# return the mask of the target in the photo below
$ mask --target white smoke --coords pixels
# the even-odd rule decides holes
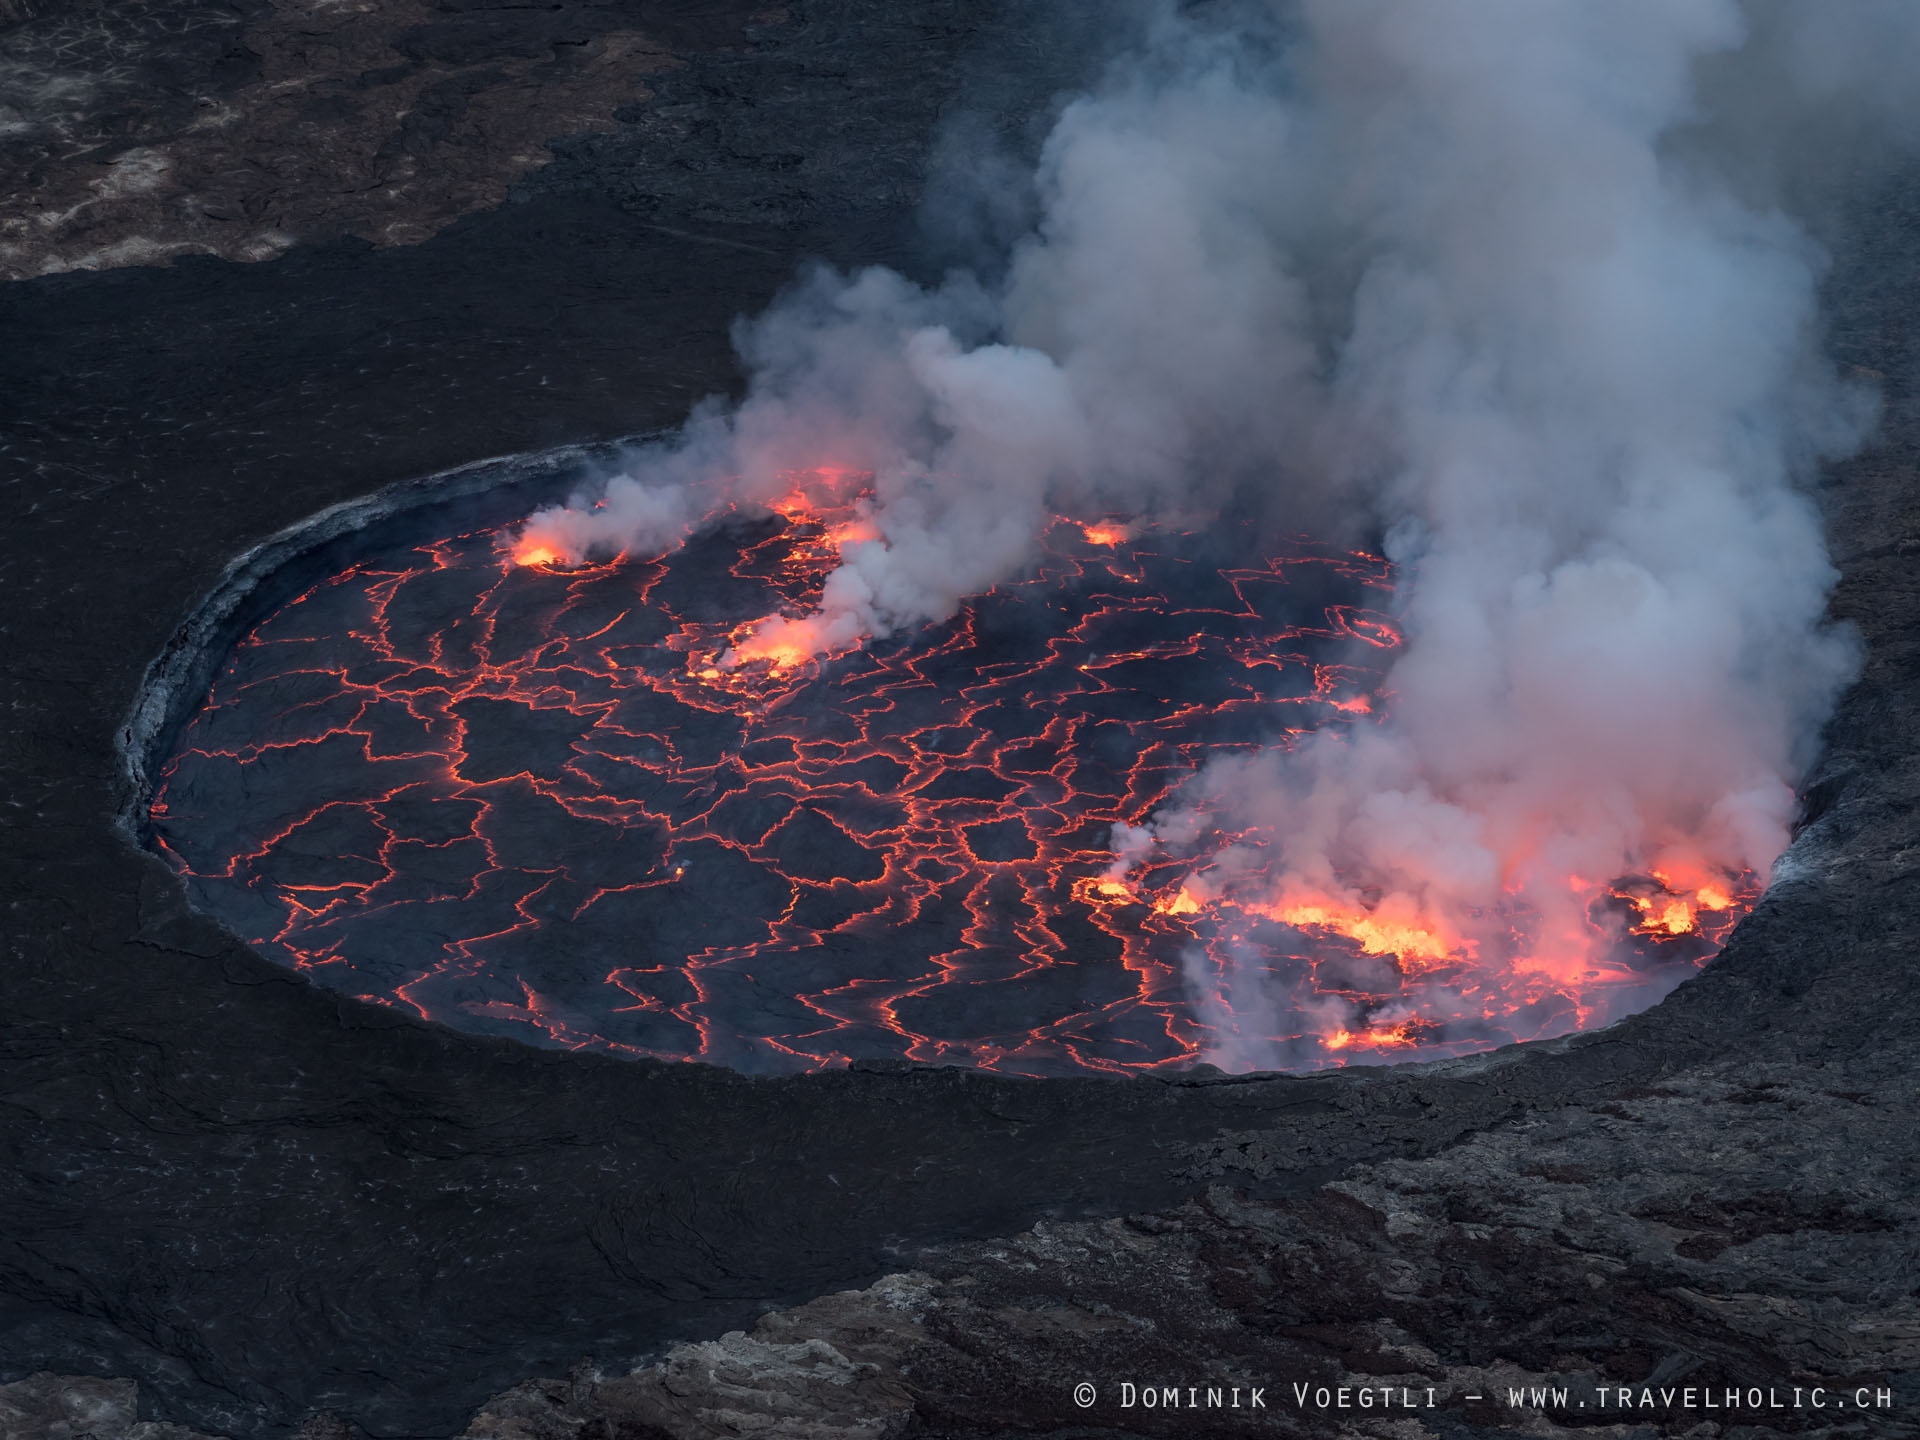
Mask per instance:
[[[851,548],[809,630],[821,647],[951,616],[961,602],[1028,564],[1051,509],[1154,511],[1216,503],[1251,475],[1287,475],[1317,401],[1305,292],[1289,272],[1287,247],[1274,242],[1299,210],[1283,180],[1294,124],[1271,71],[1251,74],[1236,39],[1163,19],[1150,54],[1116,69],[1100,93],[1068,103],[1042,153],[1035,182],[1043,213],[991,293],[965,273],[927,290],[882,267],[845,277],[820,268],[734,339],[750,374],[749,395],[733,413],[704,410],[672,445],[640,456],[617,488],[656,491],[717,473],[729,476],[727,499],[765,502],[783,491],[793,470],[825,465],[873,472],[877,541]],[[661,545],[653,510],[576,500],[534,515],[523,535],[572,560]]]
[[[695,477],[729,474],[734,496],[768,499],[791,468],[831,463],[874,473],[876,539],[851,546],[799,634],[816,649],[939,619],[1029,562],[1050,510],[1192,510],[1260,489],[1276,514],[1329,493],[1385,530],[1406,642],[1390,672],[1386,722],[1209,769],[1151,831],[1176,852],[1221,829],[1251,833],[1202,877],[1211,897],[1340,905],[1418,927],[1559,982],[1594,963],[1586,906],[1595,884],[1664,867],[1680,884],[1769,867],[1785,845],[1796,776],[1855,658],[1849,637],[1822,624],[1834,573],[1799,479],[1861,441],[1872,410],[1818,355],[1821,251],[1773,201],[1791,191],[1756,155],[1805,169],[1788,142],[1845,94],[1849,143],[1905,141],[1920,131],[1910,71],[1887,58],[1920,54],[1920,7],[1867,0],[1818,8],[1727,0],[1302,0],[1231,27],[1165,12],[1135,57],[1061,111],[1032,180],[1040,216],[991,287],[964,274],[928,290],[885,270],[815,274],[736,338],[753,380],[737,411],[706,411],[594,511],[543,512],[528,529],[571,555],[670,542],[696,509],[672,497]],[[1116,875],[1144,854],[1147,832],[1125,826]],[[1507,930],[1514,912],[1534,917],[1517,954]],[[1242,1025],[1232,1059],[1253,1064]]]
[[[1320,733],[1287,752],[1212,768],[1159,830],[1167,837],[1221,823],[1271,845],[1247,879],[1228,862],[1215,885],[1280,907],[1312,905],[1391,918],[1558,982],[1575,982],[1596,963],[1587,905],[1599,883],[1663,868],[1685,886],[1744,870],[1764,874],[1786,844],[1795,781],[1812,735],[1854,663],[1849,638],[1821,625],[1833,579],[1813,509],[1792,485],[1812,461],[1856,444],[1869,410],[1815,359],[1819,255],[1787,218],[1744,207],[1695,154],[1682,162],[1664,148],[1672,130],[1695,119],[1694,62],[1742,43],[1742,14],[1728,3],[1414,5],[1375,0],[1310,2],[1322,143],[1340,176],[1332,220],[1368,251],[1333,370],[1318,451],[1337,482],[1374,493],[1387,520],[1406,646],[1388,675],[1389,723],[1347,739]],[[1516,909],[1534,917],[1519,954],[1499,956]]]

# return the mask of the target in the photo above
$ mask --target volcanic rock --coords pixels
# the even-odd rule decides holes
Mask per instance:
[[[1916,1393],[1916,1103],[1920,658],[1917,176],[1892,176],[1831,230],[1833,347],[1887,389],[1879,448],[1827,475],[1820,495],[1843,576],[1833,610],[1859,627],[1868,655],[1805,789],[1805,824],[1774,885],[1716,962],[1655,1009],[1603,1032],[1458,1062],[1317,1076],[1024,1080],[890,1063],[778,1080],[550,1052],[437,1028],[309,986],[188,907],[176,876],[117,827],[130,796],[116,740],[149,666],[234,557],[323,508],[475,457],[648,430],[733,381],[726,324],[765,302],[803,255],[924,262],[910,220],[933,122],[972,66],[1017,95],[1015,132],[1096,52],[960,3],[808,0],[761,21],[746,7],[680,7],[715,26],[677,39],[658,10],[336,12],[307,18],[272,7],[101,10],[8,0],[2,47],[36,79],[11,184],[65,221],[15,216],[0,309],[5,475],[17,500],[5,542],[4,953],[0,993],[0,1399],[15,1433],[286,1435],[302,1424],[381,1435],[1041,1434],[1912,1434]],[[1641,1384],[1844,1393],[1846,1410],[1605,1407],[1601,1389]],[[1266,1385],[1262,1418],[1123,1406],[1120,1385],[1228,1386]],[[1290,1409],[1293,1384],[1438,1391],[1434,1410]],[[311,117],[337,116],[341,139],[287,185],[267,181]],[[605,123],[534,170],[544,139]],[[84,265],[169,254],[173,264],[82,273]],[[1532,1388],[1567,1391],[1565,1405],[1507,1402]]]
[[[213,1440],[183,1427],[166,1422],[137,1419],[137,1385],[132,1380],[63,1376],[42,1372],[11,1384],[0,1385],[0,1440]]]

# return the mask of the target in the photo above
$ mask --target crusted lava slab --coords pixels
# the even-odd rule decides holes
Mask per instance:
[[[379,1435],[454,1433],[486,1397],[594,1354],[610,1376],[668,1346],[746,1330],[768,1308],[918,1272],[937,1298],[974,1277],[998,1326],[954,1316],[894,1416],[931,1434],[1130,1425],[1118,1411],[1070,1412],[1088,1314],[1188,1315],[1142,1346],[1203,1335],[1324,1350],[1319,1366],[1543,1372],[1557,1358],[1627,1380],[1704,1333],[1715,1365],[1897,1379],[1916,1368],[1904,1310],[1913,1228],[1901,1222],[1920,1153],[1899,1102],[1920,1032],[1908,960],[1920,922],[1912,881],[1916,670],[1913,180],[1884,188],[1843,237],[1833,278],[1843,358],[1886,377],[1886,445],[1835,475],[1824,496],[1845,578],[1836,604],[1868,640],[1869,669],[1836,720],[1790,865],[1714,966],[1650,1013],[1595,1036],[1432,1067],[1289,1079],[1017,1079],[891,1063],[779,1080],[543,1051],[430,1026],[312,988],[187,908],[175,875],[125,842],[116,737],[146,669],[233,556],[323,507],[463,460],[670,424],[694,395],[728,384],[727,320],[764,302],[802,252],[857,259],[908,256],[909,177],[972,46],[992,44],[1045,95],[1047,46],[1011,45],[974,6],[821,1],[760,38],[650,78],[656,109],[560,153],[501,208],[468,216],[417,246],[299,243],[266,265],[186,258],[169,267],[49,276],[4,288],[5,472],[20,500],[5,545],[7,964],[1,969],[0,1382],[43,1371],[137,1378],[148,1414],[210,1433],[273,1434],[326,1407]],[[1157,1213],[1166,1264],[1100,1260],[1103,1220]],[[1073,1253],[1003,1261],[966,1243],[1077,1222]],[[1603,1281],[1563,1312],[1543,1304],[1544,1288],[1593,1273]],[[814,1314],[771,1337],[803,1346]],[[1318,1268],[1250,1270],[1303,1252]],[[1742,1163],[1678,1168],[1718,1149]],[[1840,1116],[1840,1152],[1812,1144]],[[1166,1352],[1134,1355],[1143,1381]],[[1629,1206],[1620,1228],[1587,1220]]]
[[[1207,764],[1290,735],[1378,723],[1380,666],[1400,640],[1384,604],[1391,570],[1379,556],[1296,540],[1256,543],[1254,526],[1225,517],[1193,530],[1054,517],[1031,572],[969,600],[951,620],[815,659],[729,661],[760,616],[809,605],[862,517],[862,476],[795,473],[770,512],[724,506],[667,554],[569,568],[519,558],[510,533],[477,520],[579,472],[583,456],[565,449],[412,484],[360,511],[332,511],[234,566],[140,700],[126,755],[139,798],[128,823],[182,871],[192,901],[266,954],[334,990],[487,1035],[773,1073],[890,1057],[1038,1075],[1180,1067],[1212,1051],[1237,1013],[1271,1010],[1270,1066],[1303,1070],[1379,1052],[1429,1059],[1558,1034],[1653,1003],[1708,958],[1754,897],[1750,889],[1680,929],[1623,927],[1628,892],[1604,890],[1591,905],[1619,963],[1558,986],[1466,951],[1404,966],[1321,924],[1195,899],[1185,884],[1201,861],[1146,857],[1118,875],[1108,839],[1119,825],[1142,825]]]
[[[1169,533],[1089,540],[1084,526],[1056,522],[1036,574],[980,598],[931,632],[788,668],[720,666],[739,625],[818,591],[847,502],[815,516],[725,514],[668,556],[567,571],[515,562],[488,528],[413,544],[356,537],[378,552],[293,593],[219,661],[210,696],[187,713],[138,824],[187,877],[193,901],[267,953],[327,986],[482,1033],[768,1073],[881,1057],[982,1065],[1009,1073],[1117,1072],[1193,1059],[1200,1043],[1182,953],[1201,943],[1184,919],[1118,883],[1099,890],[1110,826],[1162,802],[1199,763],[1270,733],[1347,721],[1370,676],[1334,661],[1385,587],[1384,561],[1308,545],[1247,567],[1202,563],[1213,539]],[[1351,987],[1358,954],[1328,956],[1324,983]]]

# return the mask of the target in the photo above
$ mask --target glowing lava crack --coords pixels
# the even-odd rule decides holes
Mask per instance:
[[[856,508],[812,485],[766,515],[727,514],[666,557],[559,569],[544,555],[508,556],[492,532],[462,534],[351,566],[285,604],[241,640],[166,767],[151,822],[200,903],[260,948],[325,985],[457,1026],[560,1045],[787,1071],[886,1055],[1038,1073],[1180,1065],[1207,1053],[1222,1018],[1261,1023],[1291,1065],[1330,1064],[1373,1052],[1448,1054],[1575,1028],[1589,1012],[1580,987],[1486,963],[1390,917],[1290,907],[1254,912],[1206,900],[1204,857],[1115,866],[1113,827],[1143,823],[1206,759],[1320,727],[1374,724],[1379,668],[1396,643],[1383,560],[1301,544],[1259,566],[1234,565],[1213,540],[1113,522],[1053,524],[1034,574],[976,599],[947,625],[820,659],[763,642],[762,616],[805,609],[860,523]],[[1644,879],[1594,888],[1595,926],[1612,925],[1622,962],[1582,983],[1663,989],[1712,950],[1751,900],[1751,889]]]

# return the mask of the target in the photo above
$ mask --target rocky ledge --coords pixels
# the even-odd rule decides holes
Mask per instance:
[[[1041,94],[1074,45],[1037,42],[1024,9],[818,0],[762,20],[759,6],[679,7],[722,28],[674,43],[651,12],[539,12],[592,30],[577,60],[477,58],[513,84],[521,60],[653,98],[521,173],[531,118],[449,199],[337,212],[263,265],[189,256],[166,266],[52,273],[140,230],[42,227],[0,298],[1,471],[18,503],[0,557],[5,710],[0,1089],[0,1435],[484,1436],[1360,1434],[1908,1434],[1917,1397],[1914,1075],[1920,1072],[1920,835],[1919,365],[1920,182],[1889,180],[1833,230],[1835,347],[1887,394],[1879,448],[1827,476],[1821,493],[1843,578],[1834,608],[1860,628],[1869,656],[1805,791],[1805,824],[1774,886],[1719,960],[1655,1009],[1604,1032],[1454,1063],[1317,1076],[1034,1082],[886,1064],[778,1081],[531,1051],[436,1029],[307,987],[186,908],[174,877],[115,828],[127,795],[115,743],[148,667],[235,556],[323,508],[475,457],[650,429],[731,380],[726,322],[761,305],[802,254],[936,263],[909,238],[928,136],[970,64]],[[38,130],[49,208],[70,208],[132,148],[180,145],[139,127],[206,87],[134,76],[137,116]],[[106,13],[14,0],[9,54],[32,67],[53,29],[168,16],[162,3]],[[616,32],[679,46],[660,69],[594,69]],[[206,84],[232,98],[265,81],[266,50],[223,71],[209,39]],[[427,41],[393,93],[475,73]],[[341,40],[342,76],[364,78],[390,40]],[[292,13],[242,8],[203,22],[233,38]],[[290,133],[261,94],[258,157]],[[251,253],[174,229],[187,248]]]

